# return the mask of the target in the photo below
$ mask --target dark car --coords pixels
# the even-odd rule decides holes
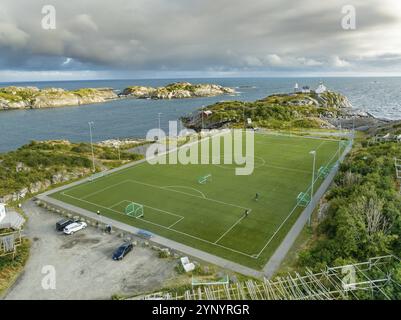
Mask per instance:
[[[128,242],[126,242],[119,246],[115,251],[112,256],[113,260],[122,260],[126,254],[130,252],[133,248],[133,244]]]
[[[66,227],[71,224],[75,222],[74,221],[70,219],[65,219],[58,221],[56,224],[56,230],[59,231],[63,231],[65,227]]]

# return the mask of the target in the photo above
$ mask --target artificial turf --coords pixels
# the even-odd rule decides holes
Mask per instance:
[[[252,174],[243,176],[235,175],[235,165],[219,164],[160,164],[152,165],[147,162],[143,162],[99,178],[50,195],[59,200],[93,212],[100,211],[102,215],[154,233],[255,269],[261,269],[278,246],[301,212],[303,208],[296,205],[299,192],[306,192],[311,185],[313,156],[309,153],[312,149],[317,151],[316,170],[322,166],[335,163],[338,156],[339,142],[334,140],[309,138],[296,136],[270,135],[260,133],[255,135],[255,168]],[[125,209],[131,201],[144,205],[144,217],[134,218],[124,214]],[[198,182],[198,178],[211,173],[212,179],[203,185]],[[316,188],[323,181],[322,177],[316,181]],[[255,200],[255,193],[259,193],[259,200]],[[249,210],[249,214],[245,216],[245,210]]]

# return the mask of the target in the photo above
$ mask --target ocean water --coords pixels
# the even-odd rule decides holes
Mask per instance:
[[[401,78],[230,78],[202,79],[112,80],[78,81],[12,83],[0,83],[0,87],[10,85],[46,87],[58,87],[66,89],[74,89],[86,87],[110,87],[117,90],[121,90],[128,86],[135,85],[161,86],[178,81],[188,81],[192,83],[214,83],[235,88],[239,93],[233,97],[228,95],[208,98],[173,100],[158,100],[124,99],[97,104],[83,106],[48,109],[0,111],[0,153],[15,149],[31,140],[66,139],[77,142],[82,141],[89,141],[89,134],[88,121],[94,121],[93,140],[98,141],[114,138],[135,137],[145,137],[147,130],[158,127],[158,113],[161,113],[161,127],[167,130],[169,120],[176,120],[181,116],[193,112],[199,108],[223,100],[234,100],[253,101],[274,93],[291,92],[296,81],[301,85],[308,85],[314,88],[322,81],[331,90],[340,92],[347,96],[355,108],[369,112],[377,117],[389,119],[401,119]]]

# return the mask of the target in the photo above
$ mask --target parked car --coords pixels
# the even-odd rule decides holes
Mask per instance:
[[[59,231],[63,231],[65,227],[66,227],[71,224],[75,222],[74,221],[70,219],[63,219],[59,221],[56,224],[56,230]]]
[[[133,244],[129,242],[125,242],[116,249],[112,256],[113,260],[122,260],[125,256],[127,254],[133,249]]]
[[[87,224],[84,222],[72,222],[74,223],[70,224],[64,228],[63,232],[68,235],[70,235],[87,227]]]

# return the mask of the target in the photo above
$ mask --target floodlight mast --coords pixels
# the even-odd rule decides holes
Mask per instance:
[[[92,130],[92,126],[95,124],[93,123],[95,122],[92,121],[88,122],[90,134],[91,151],[92,155],[92,166],[93,166],[92,170],[94,173],[96,169],[95,168],[94,151],[93,147]]]
[[[315,176],[316,157],[316,150],[314,150],[310,151],[310,154],[313,155],[313,163],[312,176],[311,193],[310,203],[312,206],[313,207],[314,186]],[[312,212],[309,217],[309,225],[311,225],[311,218]]]

